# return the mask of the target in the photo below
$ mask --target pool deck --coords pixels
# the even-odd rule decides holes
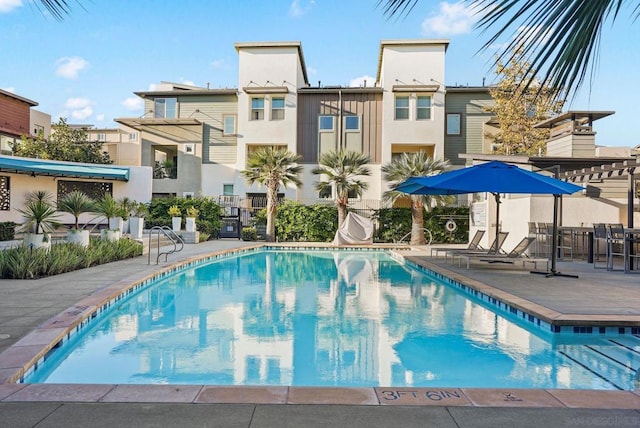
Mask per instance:
[[[64,334],[66,328],[93,307],[134,282],[165,269],[172,263],[183,262],[214,252],[245,246],[245,242],[234,240],[218,240],[186,247],[184,252],[169,258],[169,264],[147,265],[147,256],[37,280],[1,280],[0,285],[0,426],[14,427],[103,426],[189,426],[257,427],[396,426],[489,427],[510,425],[519,427],[560,426],[640,426],[640,391],[597,391],[514,389],[434,388],[316,388],[292,387],[219,387],[207,385],[82,385],[16,384],[11,382],[25,365],[35,360]],[[597,269],[583,261],[558,262],[558,272],[578,275],[579,279],[533,275],[526,270],[475,262],[469,270],[430,257],[428,247],[400,252],[411,261],[446,275],[544,319],[560,324],[605,326],[610,325],[640,326],[640,275]]]

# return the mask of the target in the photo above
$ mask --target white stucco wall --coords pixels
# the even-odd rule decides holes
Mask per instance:
[[[10,211],[0,211],[0,221],[12,221],[20,224],[24,221],[18,210],[23,208],[28,194],[29,193],[36,190],[43,190],[49,192],[54,196],[54,201],[57,194],[57,179],[46,176],[39,176],[33,177],[29,175],[0,173],[10,177]],[[113,195],[117,200],[125,196],[134,200],[145,203],[151,201],[151,183],[152,169],[149,167],[130,167],[130,178],[128,182],[121,182],[117,181],[113,182]],[[64,223],[72,223],[73,217],[68,214],[61,213],[59,220]],[[89,221],[96,215],[84,214],[79,220],[83,223]],[[77,181],[103,181],[87,179]],[[76,179],[63,178],[72,181]]]
[[[444,129],[445,119],[444,114],[445,90],[444,86],[445,76],[445,50],[447,45],[445,41],[425,41],[417,43],[411,41],[394,43],[382,41],[382,62],[380,66],[380,84],[384,90],[383,101],[383,109],[384,113],[382,128],[382,163],[390,162],[391,156],[391,144],[400,144],[434,145],[434,157],[441,160],[444,155]],[[433,93],[424,93],[432,95],[432,114],[430,120],[415,120],[416,109],[417,95],[422,93],[409,92],[393,93],[393,85],[439,85],[438,91]],[[409,95],[409,120],[395,120],[395,95]]]

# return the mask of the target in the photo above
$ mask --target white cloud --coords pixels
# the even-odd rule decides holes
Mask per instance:
[[[132,111],[138,110],[142,108],[143,106],[143,101],[141,98],[137,97],[128,97],[121,103],[127,110]]]
[[[350,80],[349,85],[351,87],[373,87],[375,84],[375,78],[367,75],[364,75]]]
[[[302,16],[309,12],[315,5],[315,0],[310,0],[306,2],[299,0],[293,0],[289,8],[289,16],[293,18],[297,18]]]
[[[68,115],[72,118],[78,120],[83,120],[89,118],[93,113],[93,103],[90,99],[84,98],[71,98],[67,99],[64,105],[65,109],[71,110],[64,113],[66,117]]]
[[[154,83],[153,83],[149,84],[149,86],[148,91],[152,92],[157,90],[158,84]]]
[[[432,34],[443,35],[453,35],[470,33],[477,17],[472,9],[465,6],[464,2],[451,3],[445,2],[441,2],[439,6],[439,10],[433,15],[425,19],[422,23],[422,31],[424,35]]]
[[[96,120],[99,122],[103,122],[105,119],[105,115],[103,114],[100,114],[96,115]]]
[[[73,119],[82,120],[89,118],[93,113],[93,109],[91,106],[87,106],[83,108],[78,110],[75,110],[71,112],[71,116]]]
[[[181,83],[185,85],[194,86],[196,86],[194,82],[190,80],[187,80],[183,78],[180,78]]]
[[[15,87],[3,87],[5,88],[0,88],[3,90],[7,92],[10,92],[15,94],[16,92]]]
[[[227,67],[226,63],[224,59],[216,59],[218,60],[213,60],[211,63],[211,68],[215,70],[219,69],[223,69]]]
[[[23,0],[0,0],[0,13],[6,13],[10,12],[15,9],[23,6],[22,1]]]
[[[89,64],[86,60],[80,57],[64,57],[56,60],[56,75],[64,78],[73,79],[77,79],[79,72],[84,70],[88,68]]]

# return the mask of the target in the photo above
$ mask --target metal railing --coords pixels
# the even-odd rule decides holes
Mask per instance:
[[[148,253],[148,263],[150,265],[152,249],[152,238],[155,234],[157,237],[157,253],[156,264],[159,264],[159,260],[162,255],[165,255],[165,263],[167,260],[168,255],[182,251],[184,247],[184,240],[178,235],[168,226],[154,226],[149,230]],[[161,251],[160,245],[161,237],[161,233],[173,244],[173,248],[167,251]]]

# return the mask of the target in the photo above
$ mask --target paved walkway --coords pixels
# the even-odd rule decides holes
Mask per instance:
[[[601,426],[640,427],[640,395],[627,391],[571,391],[521,390],[517,391],[458,389],[443,391],[442,400],[416,399],[417,395],[410,391],[397,395],[400,399],[389,400],[390,392],[379,389],[362,389],[266,388],[190,386],[76,385],[18,385],[0,382],[0,427],[120,426],[139,427],[175,426],[186,427],[324,427],[328,426],[381,427],[397,426],[476,427],[514,426],[523,427]],[[428,251],[412,251],[413,260],[480,286],[491,285],[493,292],[511,296],[517,305],[528,305],[558,322],[605,322],[612,320],[630,325],[640,322],[640,275],[598,270],[583,262],[559,263],[560,272],[579,274],[578,279],[532,275],[526,271],[475,265],[469,270],[428,258]],[[84,307],[77,302],[100,298],[135,280],[165,269],[165,265],[147,265],[147,256],[43,279],[31,281],[3,280],[0,284],[0,353],[0,361],[9,361],[13,349],[41,348],[33,330],[71,308]],[[220,240],[187,246],[184,253],[170,261],[186,260],[197,255],[242,246],[242,241]],[[6,381],[16,370],[0,364],[0,379]],[[286,405],[266,404],[274,402],[290,403]]]

